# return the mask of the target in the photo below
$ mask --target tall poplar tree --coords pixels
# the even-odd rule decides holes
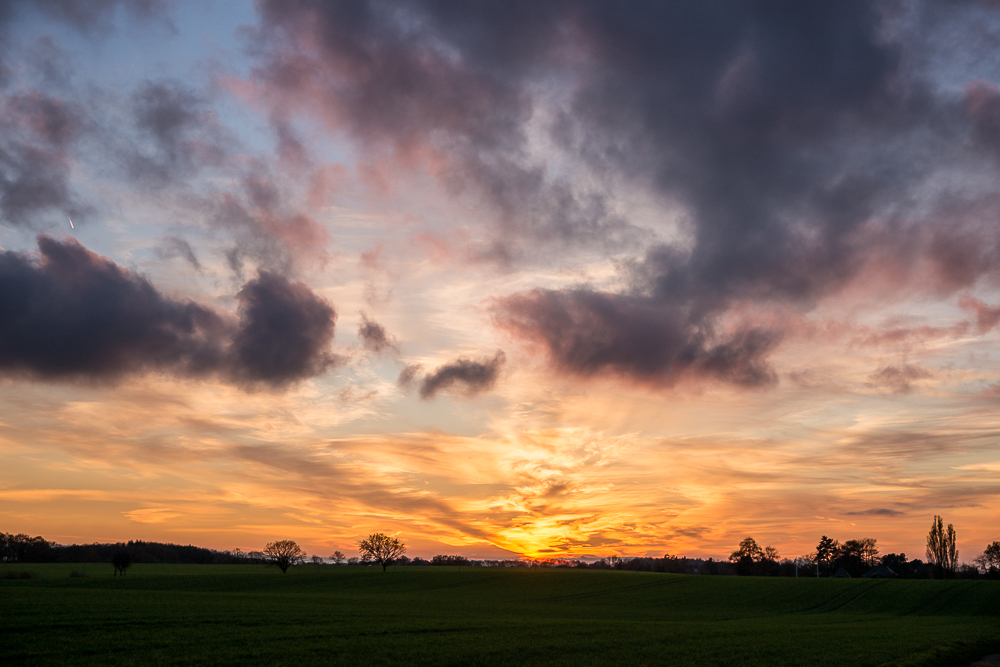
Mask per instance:
[[[929,563],[939,572],[942,577],[951,576],[957,568],[958,556],[956,533],[952,524],[948,524],[947,529],[944,528],[943,520],[940,515],[935,515],[933,520],[931,529],[927,536],[926,547],[926,555]]]

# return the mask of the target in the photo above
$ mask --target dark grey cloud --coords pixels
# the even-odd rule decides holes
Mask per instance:
[[[260,270],[257,278],[247,283],[237,295],[239,304],[240,326],[233,338],[234,368],[238,377],[252,384],[259,383],[280,387],[321,373],[334,364],[335,358],[328,349],[334,335],[336,312],[328,302],[300,282],[292,282],[280,275]]]
[[[608,371],[669,384],[685,371],[746,386],[767,386],[775,380],[766,358],[784,332],[745,321],[736,304],[806,310],[878,265],[888,284],[921,284],[936,296],[948,295],[1000,270],[995,187],[970,185],[985,172],[1000,176],[993,156],[1000,155],[1000,94],[994,82],[970,83],[962,95],[939,88],[921,58],[919,30],[935,30],[926,2],[898,6],[874,0],[850,0],[834,5],[774,0],[651,2],[439,2],[264,0],[256,47],[260,65],[255,75],[287,109],[303,99],[376,154],[387,148],[405,159],[434,150],[449,158],[441,178],[456,191],[474,191],[492,206],[500,222],[494,257],[510,260],[512,250],[541,240],[611,245],[639,239],[609,202],[617,182],[645,189],[684,218],[688,237],[675,244],[654,244],[628,265],[629,290],[608,294],[584,287],[557,292],[538,290],[496,302],[497,321],[520,335],[544,343],[560,368],[582,374]],[[585,165],[604,185],[586,186],[530,153],[529,135],[542,131],[566,164]],[[552,121],[539,126],[543,109]]]
[[[361,340],[364,347],[369,351],[379,354],[386,350],[394,350],[398,352],[398,346],[394,337],[387,332],[384,326],[369,318],[366,314],[361,312],[362,321],[359,325],[358,332],[358,336]]]
[[[644,297],[610,294],[585,289],[571,290],[538,290],[502,299],[494,313],[497,325],[517,336],[538,342],[545,347],[558,367],[572,374],[591,375],[606,372],[655,384],[670,383],[686,374],[710,377],[749,387],[767,386],[776,382],[776,376],[765,357],[780,341],[780,333],[763,328],[744,328],[734,332],[718,332],[683,304],[672,304]]]
[[[498,378],[505,361],[504,352],[498,350],[493,357],[476,360],[460,358],[440,366],[422,378],[419,390],[421,398],[425,400],[434,398],[437,393],[457,387],[463,395],[472,396],[492,389]],[[411,367],[406,367],[400,377],[401,384],[405,384],[404,376]],[[410,377],[408,382],[412,382],[414,378]]]
[[[175,370],[183,374],[199,375],[220,367],[225,359],[224,341],[231,324],[210,309],[192,303],[173,300],[161,295],[145,278],[92,253],[73,240],[62,242],[42,235],[38,239],[39,257],[6,251],[0,257],[0,342],[0,367],[6,372],[21,372],[47,379],[71,378],[113,380],[129,373],[160,369]]]
[[[145,278],[89,251],[74,240],[59,241],[46,236],[38,236],[38,256],[5,251],[0,256],[0,372],[52,380],[116,381],[125,376],[154,370],[189,377],[218,376],[249,388],[260,386],[279,388],[320,373],[333,363],[328,348],[334,334],[335,312],[330,305],[302,284],[263,271],[238,293],[238,319],[196,303],[165,297]]]

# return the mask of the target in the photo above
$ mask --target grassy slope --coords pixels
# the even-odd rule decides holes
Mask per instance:
[[[957,665],[988,652],[1000,652],[1000,582],[873,581],[702,577],[623,572],[457,568],[399,568],[382,574],[379,568],[302,566],[287,573],[253,566],[132,566],[126,578],[112,578],[110,565],[0,566],[0,572],[30,570],[40,575],[34,580],[0,580],[0,661],[36,664],[268,664],[273,665],[425,663],[439,665],[848,665]],[[69,578],[70,570],[86,571],[86,578]]]

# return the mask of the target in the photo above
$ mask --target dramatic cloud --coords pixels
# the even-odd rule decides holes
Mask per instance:
[[[273,386],[280,386],[318,374],[335,362],[328,348],[333,338],[336,313],[330,304],[314,293],[303,283],[291,282],[279,275],[261,271],[256,279],[247,283],[237,295],[239,303],[240,326],[233,339],[233,350],[236,361],[235,370],[237,376],[251,383],[261,382]]]
[[[492,389],[506,360],[504,353],[498,350],[494,357],[475,360],[460,358],[438,367],[422,379],[419,391],[421,398],[425,400],[433,398],[437,393],[451,389],[457,385],[465,396],[472,396]],[[404,386],[414,381],[415,374],[419,369],[409,365],[400,375],[400,384]]]
[[[630,293],[530,292],[499,304],[499,321],[520,334],[545,341],[558,365],[588,373],[604,368],[643,379],[688,368],[748,387],[773,383],[766,357],[783,335],[746,323],[721,334],[739,302],[790,306],[804,311],[864,275],[878,273],[881,285],[908,284],[914,276],[928,275],[923,288],[936,294],[955,292],[998,270],[993,189],[968,187],[953,192],[927,186],[954,172],[977,175],[983,166],[976,156],[995,142],[1000,95],[992,82],[973,82],[961,97],[938,92],[915,54],[914,24],[876,2],[853,0],[831,7],[764,0],[729,3],[724,11],[707,2],[636,4],[628,12],[613,2],[560,3],[302,2],[261,2],[263,55],[256,77],[279,108],[308,107],[375,152],[387,145],[400,159],[426,163],[449,184],[472,184],[501,216],[501,246],[529,238],[610,243],[629,223],[615,219],[601,190],[562,182],[563,163],[582,164],[605,183],[626,182],[653,193],[668,215],[686,220],[684,239],[654,245],[631,266],[640,283]],[[531,136],[541,132],[552,149],[546,158],[531,156]],[[539,113],[554,120],[539,127]]]
[[[1000,3],[975,0],[849,0],[833,5],[775,0],[577,0],[311,0],[186,3],[116,0],[0,0],[0,401],[4,403],[0,480],[11,528],[63,541],[131,538],[137,528],[170,541],[195,531],[219,547],[258,548],[278,530],[316,554],[345,548],[370,531],[400,531],[416,555],[513,551],[527,555],[675,554],[723,557],[747,534],[788,554],[803,553],[834,526],[877,538],[885,551],[921,550],[930,516],[943,513],[960,528],[963,554],[981,550],[998,510],[995,413],[1000,384],[1000,63],[993,53],[1000,27]],[[334,374],[337,310],[321,294],[357,313],[346,348],[363,357]],[[52,229],[81,237],[74,241],[35,235]]]
[[[0,367],[7,372],[25,372],[47,379],[73,378],[114,379],[124,374],[155,369],[172,369],[184,374],[201,375],[221,366],[225,357],[222,341],[230,325],[215,312],[191,302],[179,302],[161,295],[146,279],[92,253],[73,240],[61,242],[46,236],[38,237],[39,259],[7,251],[0,258],[0,312]]]
[[[695,319],[687,310],[646,298],[600,293],[582,289],[570,291],[538,290],[501,300],[495,313],[497,324],[515,335],[542,343],[558,367],[575,374],[590,375],[607,372],[659,384],[670,384],[686,373],[712,377],[745,386],[772,385],[777,379],[764,357],[779,341],[779,334],[760,328],[742,329],[727,335],[716,335],[706,322]]]
[[[247,386],[264,385],[278,388],[321,372],[332,363],[328,347],[333,337],[335,314],[331,306],[300,283],[292,283],[279,276],[263,272],[239,291],[239,321],[193,302],[175,300],[160,293],[147,279],[91,252],[74,240],[60,241],[42,235],[38,238],[39,257],[5,251],[0,257],[0,372],[23,374],[47,380],[74,379],[114,381],[125,375],[158,370],[193,377],[215,374]]]

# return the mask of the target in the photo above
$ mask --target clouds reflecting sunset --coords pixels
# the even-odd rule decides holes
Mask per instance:
[[[310,554],[349,551],[369,532],[398,533],[414,556],[452,553],[475,557],[727,556],[747,534],[791,557],[810,551],[820,536],[877,538],[881,549],[921,556],[927,524],[935,513],[957,526],[962,554],[976,554],[1000,532],[1000,331],[998,191],[1000,72],[976,39],[949,46],[949,35],[1000,30],[1000,13],[985,3],[883,5],[859,0],[829,8],[745,2],[718,13],[703,3],[475,3],[467,5],[383,2],[132,3],[15,3],[0,21],[0,273],[0,528],[66,543],[142,539],[254,550],[275,539],[296,539]]]

